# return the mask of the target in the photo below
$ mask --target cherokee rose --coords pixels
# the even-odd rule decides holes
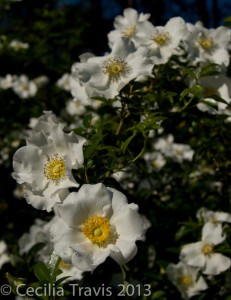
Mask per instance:
[[[65,263],[71,264],[83,271],[93,271],[97,266],[105,261],[109,256],[116,261],[119,265],[123,265],[132,259],[135,255],[137,251],[136,240],[144,240],[144,235],[150,224],[146,218],[138,213],[138,207],[135,203],[128,204],[127,199],[124,194],[112,188],[107,187],[101,183],[92,185],[88,184],[83,185],[78,192],[73,192],[68,195],[63,204],[58,204],[57,209],[60,216],[52,226],[51,231],[55,252],[62,258]]]

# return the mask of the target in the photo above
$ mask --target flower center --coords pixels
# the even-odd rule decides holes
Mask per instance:
[[[166,45],[169,40],[169,35],[168,33],[164,33],[160,34],[160,33],[152,37],[152,40],[160,46],[162,46]]]
[[[108,75],[110,79],[110,80],[118,82],[121,78],[121,77],[125,77],[129,74],[130,74],[132,69],[131,68],[126,61],[125,61],[119,57],[112,57],[110,58],[104,62],[103,67],[103,73]]]
[[[21,86],[23,91],[29,91],[29,84],[27,83],[23,83]]]
[[[192,276],[191,276],[187,274],[185,275],[182,276],[182,278],[181,276],[179,280],[180,284],[186,288],[187,288],[194,283],[193,282]]]
[[[109,244],[115,244],[118,237],[118,235],[116,232],[115,228],[110,224],[109,219],[106,218],[101,216],[93,215],[84,221],[82,229],[83,234],[94,244],[95,244],[100,247],[105,247]]]
[[[136,31],[136,27],[134,25],[133,27],[129,27],[127,28],[123,31],[122,32],[123,36],[130,38],[131,38]]]
[[[57,154],[52,155],[54,156],[48,157],[48,160],[44,167],[44,174],[48,180],[57,181],[64,178],[66,174],[65,164],[64,159],[63,157]]]
[[[206,245],[203,245],[202,249],[202,253],[205,255],[210,255],[213,251],[213,245],[209,244],[204,244]]]
[[[207,50],[211,49],[214,43],[213,44],[213,40],[212,38],[202,37],[198,39],[198,42],[199,44],[203,49],[209,51]]]

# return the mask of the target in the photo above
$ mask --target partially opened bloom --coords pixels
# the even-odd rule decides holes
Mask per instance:
[[[118,264],[123,265],[132,259],[135,255],[137,251],[136,240],[144,240],[144,235],[147,229],[150,225],[147,219],[138,213],[138,206],[133,203],[128,205],[126,196],[115,189],[107,187],[101,183],[93,185],[86,184],[81,187],[78,193],[74,192],[70,193],[63,204],[57,205],[57,207],[60,217],[53,225],[51,229],[51,233],[54,243],[55,252],[62,258],[65,263],[69,263],[83,271],[93,271],[97,266],[105,261],[108,256],[115,260]]]
[[[184,263],[180,261],[178,264],[169,264],[167,267],[166,272],[169,279],[176,287],[179,291],[180,292],[183,299],[188,299],[196,295],[200,294],[200,292],[207,289],[208,287],[205,281],[202,276],[198,277],[198,273],[199,269],[189,266]]]
[[[217,275],[226,270],[230,268],[231,264],[231,260],[227,257],[220,253],[215,253],[215,246],[223,242],[226,237],[222,233],[222,228],[221,224],[215,225],[209,222],[203,226],[202,233],[202,237],[201,241],[195,243],[191,243],[183,246],[181,250],[180,257],[181,260],[190,266],[198,267],[201,268],[203,274],[212,275]]]
[[[75,63],[72,67],[72,76],[77,82],[78,87],[81,91],[85,86],[85,93],[90,97],[101,96],[109,98],[113,98],[118,95],[122,88],[132,80],[142,81],[145,77],[152,76],[153,63],[148,58],[148,50],[142,47],[137,50],[132,43],[126,39],[122,38],[117,40],[112,49],[111,53],[100,57],[90,55],[84,62]]]
[[[84,160],[82,147],[85,142],[84,138],[76,135],[72,132],[68,134],[63,131],[63,125],[53,125],[47,132],[42,130],[35,133],[34,135],[27,139],[27,145],[17,150],[13,158],[13,167],[14,169],[13,176],[19,184],[24,184],[27,202],[39,209],[50,211],[56,202],[60,202],[65,198],[68,188],[73,187],[78,187],[78,184],[75,180],[72,174],[72,169],[77,169],[82,166]]]

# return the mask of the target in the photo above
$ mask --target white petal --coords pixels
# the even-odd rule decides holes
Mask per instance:
[[[225,271],[230,268],[231,264],[231,259],[219,253],[214,253],[209,256],[206,257],[206,265],[204,270],[203,273],[209,275],[217,275],[224,271]]]
[[[136,10],[132,8],[126,8],[123,13],[125,18],[128,20],[129,24],[133,25],[133,24],[135,25],[137,23],[138,19],[138,14]]]
[[[80,225],[88,218],[93,215],[97,215],[106,217],[110,218],[112,213],[111,204],[112,192],[109,191],[103,184],[99,183],[94,185],[86,184],[81,187],[78,193],[74,192],[70,193],[62,205],[57,206],[60,214],[67,224],[74,227]]]
[[[111,245],[110,248],[110,257],[111,257],[120,265],[122,265],[128,262],[129,261],[136,255],[137,251],[137,247],[135,243],[136,242],[132,242],[124,240],[120,238],[119,238],[115,245]]]
[[[43,154],[41,149],[31,145],[30,145],[19,148],[14,155],[13,159],[13,163],[14,173],[12,174],[14,178],[19,184],[26,183],[31,186],[34,191],[38,191],[42,192],[46,187],[47,181],[44,175],[44,166],[46,162],[46,158]]]
[[[95,248],[94,246],[95,251],[89,252],[91,251],[80,251],[80,249],[79,248],[76,252],[74,249],[74,253],[72,257],[72,264],[79,269],[83,271],[93,271],[97,266],[105,261],[109,254],[109,250],[108,249],[100,248],[96,246]]]
[[[205,256],[203,255],[201,250],[202,246],[202,242],[198,242],[189,244],[183,246],[180,253],[180,259],[187,264],[191,266],[199,267],[203,267],[205,264]]]
[[[202,241],[204,241],[211,244],[216,245],[222,243],[225,239],[226,238],[225,235],[222,235],[222,225],[220,224],[214,224],[210,222],[208,222],[203,226],[202,231]]]
[[[134,204],[131,204],[124,206],[123,210],[121,209],[117,211],[115,211],[110,221],[110,223],[114,225],[118,234],[120,235],[122,239],[129,241],[134,241],[143,239],[144,234],[147,228],[145,221],[139,213],[138,215],[138,206]]]

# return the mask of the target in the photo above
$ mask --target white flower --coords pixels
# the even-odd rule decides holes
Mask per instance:
[[[194,296],[199,294],[202,291],[207,289],[208,287],[205,281],[202,276],[198,277],[198,273],[199,269],[197,268],[191,267],[187,265],[180,261],[178,264],[169,264],[167,267],[166,272],[169,279],[176,287],[179,291],[180,292],[183,299],[188,299]]]
[[[7,253],[7,247],[6,243],[2,240],[0,242],[0,270],[4,264],[10,261],[10,258],[8,254]]]
[[[199,85],[203,88],[203,91],[204,101],[209,102],[211,102],[218,105],[217,106],[218,111],[214,109],[210,106],[205,104],[206,103],[200,103],[196,106],[202,111],[207,111],[213,113],[223,113],[229,103],[231,103],[231,79],[225,75],[221,74],[222,75],[215,76],[211,76],[201,77],[199,81]],[[216,100],[211,97],[213,96],[218,96],[225,100],[227,104]]]
[[[86,62],[75,63],[72,67],[72,76],[79,82],[79,86],[86,87],[85,91],[89,97],[102,96],[108,98],[113,98],[118,95],[122,88],[132,80],[144,80],[144,77],[151,76],[153,65],[148,58],[148,50],[144,48],[135,49],[134,45],[127,40],[128,39],[122,39],[117,40],[112,49],[111,53],[101,57],[91,56],[88,58]]]
[[[166,161],[163,155],[159,152],[151,152],[153,153],[146,152],[144,155],[144,160],[146,161],[147,165],[148,171],[151,172],[154,170],[158,170],[162,169],[162,168],[166,163]]]
[[[64,73],[61,77],[61,78],[58,79],[56,83],[56,85],[62,89],[64,89],[64,90],[69,92],[71,90],[70,81],[70,76],[72,76],[68,73]]]
[[[34,223],[30,228],[28,233],[24,233],[19,239],[18,241],[19,249],[19,254],[22,255],[27,254],[32,248],[34,246],[39,243],[44,243],[44,247],[36,253],[36,259],[42,261],[46,263],[48,262],[53,251],[54,247],[51,241],[50,236],[50,229],[56,217],[56,216],[51,219],[51,220],[47,222],[43,220],[39,219],[35,219]]]
[[[170,134],[165,138],[159,138],[154,145],[155,149],[160,151],[165,157],[169,157],[173,159],[175,161],[179,163],[182,163],[184,159],[185,160],[191,161],[193,157],[194,153],[194,151],[190,146],[190,145],[178,143],[174,143],[174,135]]]
[[[174,17],[167,22],[165,26],[155,26],[150,23],[146,25],[145,31],[145,35],[142,40],[141,45],[148,47],[150,52],[150,56],[154,64],[161,64],[166,63],[173,54],[177,54],[178,47],[181,41],[185,36],[187,32],[187,27],[184,21],[181,17]]]
[[[27,139],[27,145],[18,149],[14,155],[13,160],[13,166],[14,170],[13,177],[20,184],[24,184],[27,202],[39,209],[50,211],[56,202],[60,202],[65,198],[68,188],[73,187],[78,187],[78,184],[75,180],[72,174],[72,169],[77,169],[81,167],[84,161],[82,147],[85,142],[84,138],[76,135],[72,132],[68,134],[63,132],[62,125],[54,125],[46,132],[42,130],[37,132]]]
[[[140,38],[145,32],[146,24],[151,22],[148,21],[150,14],[142,14],[144,13],[138,14],[138,13],[135,9],[131,8],[126,8],[123,12],[123,16],[121,15],[117,16],[114,21],[114,25],[115,29],[108,34],[109,46],[112,48],[115,42],[122,37],[128,38],[129,39],[134,43],[137,48],[140,44]]]
[[[27,49],[29,48],[29,44],[27,43],[22,42],[18,40],[13,40],[9,43],[9,47],[16,51],[20,50],[21,49]]]
[[[33,79],[33,81],[36,85],[38,89],[39,88],[45,85],[49,82],[49,78],[47,76],[43,75],[39,76]]]
[[[55,114],[51,111],[44,111],[42,115],[38,118],[34,118],[30,119],[30,122],[29,127],[32,128],[30,135],[31,136],[32,136],[37,133],[42,131],[46,133],[48,133],[51,127],[55,125],[59,125],[63,129],[65,125],[64,123],[60,123],[60,121]]]
[[[75,115],[79,116],[83,115],[86,111],[86,107],[82,104],[82,102],[78,100],[74,101],[73,100],[69,100],[66,104],[66,110],[71,116],[75,116]]]
[[[209,29],[205,28],[201,22],[197,22],[195,25],[187,23],[188,30],[188,34],[185,40],[186,49],[188,53],[190,61],[196,64],[198,62],[212,62],[227,67],[229,63],[230,59],[228,51],[228,45],[230,41],[231,33],[230,29],[226,27],[222,26],[215,29]]]
[[[64,263],[64,262],[62,259],[59,265],[59,268],[62,272],[64,272],[57,276],[56,280],[60,280],[59,279],[67,276],[71,276],[68,278],[61,282],[66,283],[75,280],[81,280],[83,276],[83,271],[77,268],[70,264]]]
[[[201,241],[195,243],[191,243],[183,246],[180,255],[180,259],[188,265],[201,268],[203,274],[212,275],[217,275],[226,270],[230,268],[231,264],[231,259],[219,253],[216,253],[214,247],[224,241],[226,237],[222,233],[222,228],[221,224],[214,225],[210,221],[203,226],[202,233],[202,237]]]
[[[14,80],[12,88],[13,90],[20,98],[25,99],[36,96],[37,91],[37,87],[35,83],[31,80],[30,81],[26,75],[20,75],[19,77]]]
[[[203,219],[204,223],[210,222],[214,224],[215,225],[225,222],[223,223],[231,223],[231,214],[225,212],[217,211],[213,211],[208,209],[204,207],[201,207],[197,212],[196,216],[197,216],[198,219]]]
[[[14,82],[17,77],[16,76],[16,75],[7,74],[5,77],[0,77],[0,89],[6,90],[10,88],[12,88]]]
[[[69,263],[83,271],[93,271],[97,266],[105,261],[108,256],[115,260],[118,264],[122,265],[131,260],[135,255],[137,251],[136,240],[144,240],[144,235],[147,229],[150,225],[146,218],[138,214],[138,206],[133,203],[128,205],[127,198],[122,193],[112,188],[108,188],[101,183],[93,185],[87,184],[83,185],[77,193],[71,192],[63,204],[57,206],[60,217],[53,225],[51,230],[51,234],[53,238],[55,252],[62,258],[65,263]]]

